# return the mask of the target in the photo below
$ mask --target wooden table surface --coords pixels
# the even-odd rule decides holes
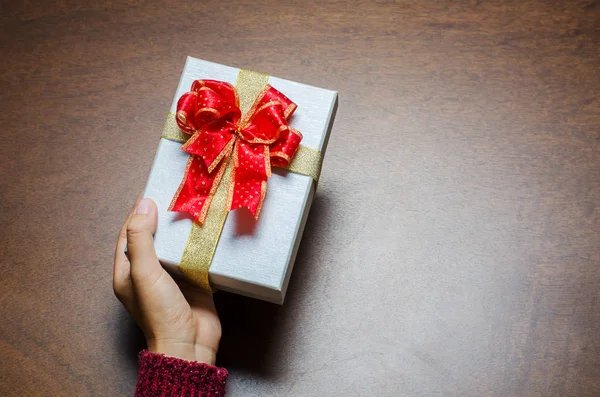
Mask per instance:
[[[136,353],[145,346],[141,333],[112,294],[112,257],[117,231],[146,179],[163,123],[187,55],[340,91],[340,103],[317,196],[307,224],[286,302],[282,307],[223,293],[215,295],[225,331],[218,360],[231,371],[228,396],[600,396],[600,7],[599,1],[265,1],[205,2],[89,1],[23,2],[8,0],[0,6],[1,203],[0,276],[0,396],[127,396],[133,393],[137,370]]]

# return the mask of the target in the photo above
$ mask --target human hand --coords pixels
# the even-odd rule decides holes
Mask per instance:
[[[214,365],[221,335],[221,325],[216,311],[211,293],[203,290],[197,289],[184,282],[177,282],[162,268],[155,253],[153,235],[156,230],[158,214],[156,204],[150,199],[138,199],[120,232],[115,252],[113,284],[115,294],[142,329],[146,338],[149,351],[183,359],[201,362]],[[126,246],[129,258],[125,253]]]

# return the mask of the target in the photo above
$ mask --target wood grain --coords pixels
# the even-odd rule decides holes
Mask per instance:
[[[306,1],[222,2],[74,1],[20,2],[9,0],[0,4],[1,203],[0,266],[0,396],[131,396],[137,373],[136,354],[143,346],[142,336],[112,294],[111,281],[113,248],[118,228],[145,182],[165,116],[187,55],[250,69],[340,91],[340,104],[317,196],[300,250],[285,306],[281,307],[221,293],[216,296],[225,331],[218,360],[230,370],[229,396],[600,396],[600,4],[596,1]]]

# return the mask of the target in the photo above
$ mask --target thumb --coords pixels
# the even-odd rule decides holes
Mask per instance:
[[[161,266],[155,253],[153,235],[156,232],[158,212],[156,205],[151,199],[143,198],[139,203],[135,210],[133,215],[127,226],[127,246],[131,267],[131,274],[132,280],[137,287],[151,286],[161,275],[164,271]]]

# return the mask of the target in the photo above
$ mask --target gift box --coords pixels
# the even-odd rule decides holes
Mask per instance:
[[[316,189],[337,105],[337,92],[236,68],[188,57],[159,143],[144,194],[155,201],[159,210],[155,244],[157,255],[163,267],[176,277],[184,277],[201,287],[223,290],[279,304],[283,303],[306,220]]]

